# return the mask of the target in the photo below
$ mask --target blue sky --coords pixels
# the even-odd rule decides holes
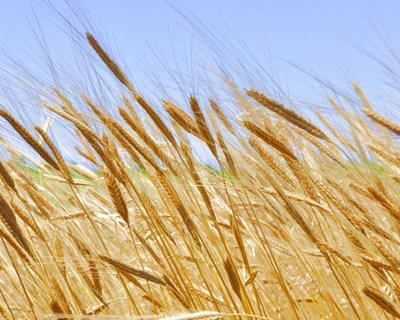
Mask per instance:
[[[249,50],[251,55],[242,54],[248,63],[257,67],[256,60],[276,79],[285,91],[294,96],[318,102],[328,92],[309,77],[295,68],[291,64],[312,72],[341,88],[351,89],[351,80],[358,80],[371,96],[378,97],[388,90],[384,82],[387,78],[382,72],[382,68],[354,46],[359,47],[377,56],[394,69],[399,69],[394,57],[390,56],[389,49],[400,50],[400,24],[398,16],[400,9],[400,1],[390,0],[379,1],[363,0],[346,1],[296,0],[279,1],[265,0],[244,1],[228,0],[211,1],[119,0],[84,0],[76,2],[87,11],[94,26],[112,52],[118,61],[129,68],[129,72],[135,82],[146,83],[146,89],[151,90],[152,82],[146,78],[146,72],[163,72],[153,66],[159,65],[161,56],[176,69],[190,71],[193,60],[208,66],[213,65],[215,59],[227,62],[227,69],[232,65],[229,61],[230,53],[226,52],[219,54],[215,47],[211,51],[208,45],[213,38],[202,39],[202,23],[218,37],[220,42],[229,44],[227,49],[242,51]],[[33,53],[39,51],[35,36],[41,27],[49,52],[55,57],[68,64],[76,53],[70,39],[59,27],[60,21],[48,7],[46,1],[52,2],[66,16],[73,19],[71,11],[63,0],[2,0],[0,15],[0,46],[20,62],[40,73],[41,69],[32,62]],[[393,115],[393,109],[382,109],[385,114]],[[82,31],[94,31],[87,27],[78,27]],[[0,53],[0,64],[6,60]]]
[[[338,80],[348,80],[354,78],[364,81],[370,81],[377,78],[369,60],[348,43],[352,42],[370,51],[374,51],[376,46],[382,47],[378,36],[386,37],[396,49],[400,47],[398,13],[400,9],[400,1],[377,1],[365,0],[343,1],[296,0],[278,1],[267,0],[251,1],[220,0],[216,1],[181,1],[149,0],[145,1],[119,0],[85,0],[77,2],[88,11],[94,24],[104,33],[105,38],[112,39],[130,65],[141,58],[151,56],[149,43],[155,45],[167,54],[174,48],[178,53],[196,41],[194,33],[188,24],[173,8],[173,5],[184,11],[190,12],[215,32],[232,32],[242,39],[257,58],[263,61],[267,52],[277,59],[284,59],[303,67]],[[65,35],[53,25],[55,18],[42,0],[2,0],[2,9],[0,13],[0,44],[17,56],[24,58],[24,52],[35,47],[35,42],[32,27],[37,28],[34,11],[43,28],[49,48],[55,53],[68,53],[69,42]],[[64,0],[52,0],[54,4],[64,12],[68,12]],[[290,68],[280,65],[282,76],[292,75]]]
[[[398,13],[400,9],[400,1],[377,1],[365,0],[343,1],[296,0],[278,1],[267,0],[251,1],[220,0],[216,1],[181,1],[149,0],[145,1],[119,0],[85,0],[77,2],[88,11],[94,24],[100,28],[105,38],[112,39],[130,66],[135,67],[135,61],[145,58],[149,59],[152,55],[148,43],[155,45],[167,55],[173,50],[184,55],[184,49],[196,42],[194,32],[172,6],[190,12],[215,32],[234,33],[244,41],[256,57],[267,64],[271,54],[273,58],[286,60],[309,70],[313,70],[335,81],[344,81],[357,78],[361,81],[372,81],[377,78],[376,69],[371,66],[371,62],[349,43],[353,43],[375,53],[376,45],[385,51],[379,37],[384,36],[396,49],[400,47]],[[0,13],[0,44],[14,55],[24,59],[25,52],[36,47],[32,26],[37,29],[35,13],[42,27],[49,47],[52,53],[69,53],[70,43],[66,36],[54,26],[55,18],[42,0],[2,0],[2,9]],[[282,62],[279,67],[283,78],[297,74]],[[51,1],[65,14],[68,10],[63,0]]]

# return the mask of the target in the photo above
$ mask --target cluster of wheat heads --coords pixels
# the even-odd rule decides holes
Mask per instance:
[[[317,319],[373,319],[400,317],[399,199],[400,157],[396,138],[400,133],[400,126],[374,111],[360,88],[354,84],[364,114],[348,112],[331,98],[330,102],[346,125],[347,130],[338,130],[322,114],[318,114],[322,128],[256,89],[243,92],[231,87],[237,106],[243,110],[238,118],[230,119],[214,99],[202,106],[193,95],[187,102],[189,113],[172,101],[161,100],[170,120],[166,121],[135,89],[125,74],[91,35],[87,34],[90,45],[130,94],[116,102],[120,118],[113,117],[87,95],[82,95],[81,100],[91,111],[85,115],[66,94],[55,88],[56,103],[43,103],[56,117],[72,126],[80,142],[75,151],[99,169],[95,171],[66,161],[48,132],[36,125],[36,132],[29,132],[20,121],[5,110],[0,110],[0,115],[41,159],[37,170],[28,170],[15,160],[0,159],[0,282],[0,315],[7,319],[67,319],[163,317],[169,319]],[[195,158],[189,139],[200,139],[219,164],[220,171],[211,170]],[[22,153],[2,137],[1,144],[17,159]],[[138,108],[146,113],[145,121],[139,115]]]

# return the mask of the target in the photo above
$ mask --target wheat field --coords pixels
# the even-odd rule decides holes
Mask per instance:
[[[336,115],[345,126],[340,130],[320,112],[315,112],[319,122],[310,120],[255,88],[241,90],[226,78],[226,85],[239,112],[235,117],[229,116],[216,97],[190,97],[185,107],[167,99],[159,100],[169,118],[163,117],[134,86],[131,81],[92,35],[87,33],[88,46],[126,89],[126,94],[113,103],[118,111],[118,117],[109,113],[87,94],[80,92],[81,102],[92,111],[84,113],[61,88],[54,88],[51,101],[41,105],[60,122],[70,126],[79,143],[74,149],[94,168],[68,162],[47,128],[36,125],[33,132],[7,110],[0,110],[0,116],[14,134],[29,146],[35,168],[19,161],[28,155],[2,136],[1,144],[12,157],[0,159],[0,247],[0,314],[5,319],[334,319],[383,319],[400,318],[400,236],[400,153],[397,140],[400,134],[400,126],[378,113],[357,83],[353,84],[360,112],[354,112],[335,99],[327,98]],[[190,142],[197,139],[215,158],[219,168],[211,168],[198,160]]]

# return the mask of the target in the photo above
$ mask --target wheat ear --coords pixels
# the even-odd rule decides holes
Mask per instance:
[[[383,293],[376,289],[370,286],[367,286],[362,290],[366,296],[375,302],[378,306],[386,311],[396,318],[400,318],[400,312],[396,306],[385,296],[384,297]]]
[[[91,46],[106,65],[110,70],[122,84],[128,88],[132,93],[135,93],[136,91],[131,83],[125,74],[121,69],[116,63],[101,46],[97,40],[96,40],[92,34],[88,33],[86,33],[86,37],[88,41]]]
[[[143,97],[138,94],[134,94],[135,99],[139,104],[146,112],[164,135],[167,140],[177,149],[178,145],[172,133],[168,127],[164,122],[159,115],[150,105]]]
[[[0,160],[0,176],[1,178],[10,189],[17,193],[17,191],[14,180],[13,179],[2,160]]]
[[[270,98],[264,94],[258,91],[250,89],[251,90],[247,90],[247,94],[261,104],[296,126],[306,131],[314,136],[323,140],[329,141],[329,139],[324,132],[320,129],[314,124],[297,113],[278,102]]]
[[[295,155],[294,154],[286,145],[277,139],[271,134],[265,130],[261,129],[260,127],[253,123],[245,120],[242,124],[251,132],[268,144],[281,154],[283,156],[286,158],[290,158],[294,160],[297,160]]]
[[[16,120],[11,114],[4,110],[0,108],[0,114],[15,130],[41,157],[50,165],[55,169],[59,171],[59,167],[57,163],[51,156],[29,132],[25,129],[23,125]]]
[[[384,127],[388,129],[397,135],[400,136],[400,125],[397,124],[391,121],[379,114],[372,110],[373,109],[364,108],[363,111],[368,117]]]
[[[67,165],[64,159],[56,146],[45,131],[41,128],[39,126],[35,126],[36,131],[39,133],[43,140],[49,148],[53,154],[58,163],[61,172],[69,183],[73,183],[73,181],[72,177],[69,172]]]
[[[114,205],[117,211],[125,222],[129,225],[129,214],[127,206],[117,182],[113,175],[106,169],[105,170],[105,167],[103,171],[106,182],[108,190]]]
[[[210,100],[210,104],[214,112],[229,132],[230,132],[234,135],[236,135],[237,134],[235,130],[222,110],[215,100],[211,99]]]
[[[123,263],[110,258],[106,256],[100,255],[99,258],[104,261],[115,267],[116,269],[121,271],[127,273],[131,274],[156,284],[165,285],[165,282],[159,277],[149,272],[137,269],[127,265]]]
[[[24,250],[32,256],[32,253],[27,240],[23,234],[19,226],[14,213],[12,209],[5,199],[4,199],[2,195],[0,195],[0,218],[4,223],[7,227],[15,239],[21,246]]]
[[[165,100],[163,100],[164,108],[175,122],[181,126],[184,130],[202,140],[203,140],[203,136],[202,136],[196,123],[185,111],[180,108],[175,104],[169,101]]]
[[[212,154],[217,158],[218,158],[217,151],[214,139],[206,121],[204,114],[202,111],[196,98],[192,96],[189,100],[190,106],[193,113],[195,117],[196,122],[200,132],[203,137],[203,139],[206,143]]]

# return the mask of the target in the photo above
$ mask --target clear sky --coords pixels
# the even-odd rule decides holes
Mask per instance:
[[[181,41],[187,41],[186,46],[194,38],[193,31],[188,31],[189,26],[175,10],[173,6],[190,12],[213,31],[222,32],[229,30],[238,35],[258,58],[262,59],[266,52],[270,51],[273,56],[287,60],[307,69],[313,69],[322,74],[326,73],[348,78],[352,76],[367,80],[375,76],[367,64],[368,60],[350,46],[349,41],[369,50],[374,46],[382,46],[384,43],[378,43],[379,35],[389,39],[395,48],[399,48],[400,40],[398,33],[400,29],[399,15],[400,1],[392,0],[338,0],[332,1],[310,0],[290,0],[280,1],[264,0],[242,1],[235,0],[201,1],[191,0],[185,1],[145,0],[77,0],[79,4],[88,11],[94,24],[104,31],[106,38],[113,38],[126,59],[137,57],[148,57],[150,53],[148,43],[156,44],[158,48],[168,53],[174,45],[178,52],[182,48]],[[29,47],[35,47],[32,26],[36,27],[34,10],[43,29],[49,47],[53,50],[63,52],[70,44],[62,32],[54,27],[53,22],[58,20],[50,13],[43,0],[2,0],[0,15],[0,43],[11,52],[18,56]],[[55,6],[66,12],[64,0],[50,0]]]
[[[361,81],[371,81],[377,77],[375,68],[371,67],[370,61],[351,46],[350,42],[376,53],[375,45],[385,49],[379,37],[383,36],[396,48],[400,48],[400,24],[399,19],[400,1],[392,0],[338,0],[332,1],[310,0],[260,0],[246,1],[230,0],[204,1],[189,0],[185,1],[145,0],[77,0],[79,4],[88,11],[94,24],[100,28],[107,39],[112,39],[130,66],[143,57],[149,58],[152,54],[149,47],[149,42],[167,54],[173,49],[182,54],[180,50],[191,45],[195,37],[187,22],[174,10],[174,6],[191,13],[215,32],[232,32],[242,39],[260,61],[268,62],[264,57],[266,53],[274,58],[287,60],[309,70],[313,70],[332,79],[350,80],[355,77]],[[35,47],[32,26],[36,27],[34,11],[42,27],[51,52],[68,52],[69,40],[52,24],[57,20],[48,9],[43,0],[2,0],[0,15],[0,44],[14,55],[24,57],[23,52]],[[279,64],[281,77],[296,77],[287,67]],[[64,12],[68,11],[63,0],[50,0],[53,4]]]
[[[390,49],[400,53],[400,0],[334,0],[330,1],[316,0],[256,0],[250,1],[228,0],[186,0],[179,1],[169,0],[74,0],[89,13],[91,21],[114,51],[118,61],[123,61],[124,66],[128,66],[135,82],[144,78],[146,67],[159,64],[160,55],[174,61],[175,67],[189,69],[192,56],[200,57],[207,63],[208,54],[206,42],[201,38],[202,30],[201,23],[218,36],[220,41],[232,44],[237,47],[240,42],[252,53],[245,58],[252,63],[256,60],[277,79],[283,88],[293,94],[306,96],[311,99],[321,93],[312,79],[296,69],[290,63],[310,71],[342,88],[351,88],[350,81],[356,80],[369,89],[371,95],[379,95],[385,89],[384,80],[395,81],[382,75],[382,69],[355,46],[376,55],[395,70],[399,70],[400,66],[395,57],[390,56]],[[22,63],[30,64],[30,58],[37,48],[35,35],[41,26],[50,53],[68,62],[74,54],[70,40],[57,25],[60,21],[49,8],[45,1],[51,2],[67,16],[74,16],[63,0],[1,0],[0,21],[0,46]],[[220,58],[223,62],[230,53],[221,52]],[[196,19],[201,22],[195,22],[195,29],[191,23]],[[173,60],[182,55],[183,60]],[[214,49],[213,56],[218,55]]]

